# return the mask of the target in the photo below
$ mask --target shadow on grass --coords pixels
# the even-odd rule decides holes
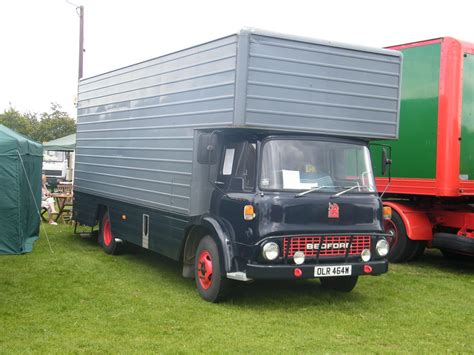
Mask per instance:
[[[356,301],[363,296],[355,290],[351,293],[342,293],[324,289],[317,280],[290,280],[288,281],[262,281],[246,283],[242,283],[236,281],[232,283],[231,292],[225,303],[231,303],[237,306],[254,306],[258,308],[269,304],[270,303],[275,307],[289,308],[292,304],[296,307],[301,307],[303,298],[306,302],[309,299],[326,304],[330,302]],[[143,272],[150,272],[159,274],[160,278],[165,281],[176,285],[176,290],[185,289],[191,292],[195,292],[195,285],[194,280],[186,279],[182,277],[182,264],[156,253],[128,243],[123,249],[123,252],[116,258],[123,258],[135,264],[143,266]],[[99,248],[96,238],[74,236],[79,244],[94,245]]]
[[[299,280],[297,281],[261,281],[249,283],[234,282],[234,286],[227,302],[231,303],[236,306],[255,307],[271,304],[276,308],[293,306],[298,307],[305,303],[320,304],[351,302],[358,302],[366,299],[366,294],[359,284],[352,293],[342,293],[323,289],[318,280]],[[131,244],[127,244],[122,255],[117,258],[123,258],[143,267],[143,272],[156,274],[162,280],[172,285],[174,289],[196,294],[194,280],[182,278],[182,264],[167,258],[156,253]],[[455,275],[470,275],[474,273],[474,262],[445,258],[438,250],[427,250],[421,258],[408,264],[422,269],[429,268]],[[97,244],[96,238],[75,236],[76,241],[84,246],[100,248]]]
[[[119,258],[123,258],[131,261],[135,264],[140,264],[149,269],[155,270],[167,277],[172,278],[181,278],[182,264],[178,262],[163,256],[157,253],[129,243],[126,243],[121,246],[120,253],[110,257]],[[81,236],[75,235],[74,237],[77,241],[79,243],[90,246],[94,246],[103,253],[101,246],[98,244],[97,237],[93,237],[85,235]]]
[[[323,307],[329,304],[339,304],[349,302],[358,302],[365,299],[363,292],[358,292],[357,287],[350,293],[339,292],[325,289],[321,285],[318,280],[299,280],[297,281],[290,280],[286,281],[261,281],[245,284],[236,284],[228,300],[228,302],[238,307],[265,308],[271,305],[273,309],[282,309],[286,310],[291,309],[300,310],[304,305],[319,306]]]
[[[437,269],[441,271],[448,272],[454,274],[474,274],[474,257],[470,259],[465,258],[459,259],[453,259],[445,257],[440,251],[435,249],[426,250],[424,254],[417,260],[409,263],[413,265],[422,267],[427,266]]]

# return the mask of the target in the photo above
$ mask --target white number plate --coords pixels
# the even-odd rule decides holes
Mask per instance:
[[[325,277],[344,276],[348,276],[352,274],[352,265],[328,265],[324,266],[316,266],[314,272],[314,276],[317,277]]]

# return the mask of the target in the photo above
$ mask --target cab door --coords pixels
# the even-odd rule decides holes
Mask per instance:
[[[246,235],[252,234],[253,224],[253,220],[244,220],[244,205],[253,204],[255,189],[256,175],[257,153],[257,147],[256,142],[246,141],[231,141],[224,144],[217,182],[220,191],[216,190],[211,203],[211,211],[218,216],[233,229],[235,235],[247,239]]]

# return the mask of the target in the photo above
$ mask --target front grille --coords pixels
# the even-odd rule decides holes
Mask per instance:
[[[302,236],[300,237],[287,237],[283,239],[283,250],[284,256],[293,256],[296,251],[302,251],[308,257],[317,255],[321,243],[320,257],[331,256],[345,256],[351,237],[349,236],[327,236],[323,237],[319,236]],[[370,249],[371,243],[371,236],[353,236],[349,251],[349,255],[359,255],[365,249]]]

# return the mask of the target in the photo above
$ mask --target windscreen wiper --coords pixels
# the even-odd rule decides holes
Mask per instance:
[[[369,190],[370,188],[369,186],[363,185],[358,185],[358,184],[349,187],[342,191],[331,196],[332,197],[338,197],[346,193],[347,192],[351,191],[357,188],[365,188]]]
[[[294,196],[297,197],[301,197],[309,193],[311,193],[319,190],[325,188],[335,188],[340,186],[318,186],[305,191],[299,193]]]

